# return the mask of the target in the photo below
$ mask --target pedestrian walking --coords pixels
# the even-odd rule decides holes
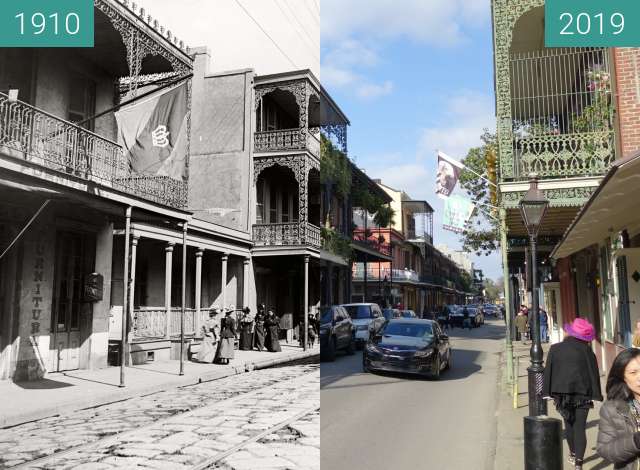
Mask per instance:
[[[547,313],[544,309],[540,308],[539,310],[540,332],[540,336],[541,342],[548,343],[548,317]]]
[[[316,340],[319,329],[319,321],[316,316],[311,313],[308,320],[308,347],[313,349]]]
[[[443,330],[449,330],[451,326],[450,321],[450,317],[448,308],[446,306],[442,307],[441,313],[438,315],[438,319],[442,326]]]
[[[623,351],[616,357],[611,367],[607,380],[606,389],[607,399],[601,407],[597,441],[597,451],[599,455],[609,462],[613,463],[615,469],[636,470],[640,464],[640,349],[631,348]]]
[[[235,322],[231,314],[232,310],[227,310],[225,317],[221,319],[221,326],[220,339],[216,355],[216,360],[222,364],[228,364],[230,359],[234,359],[234,342],[237,337]]]
[[[217,341],[217,335],[215,329],[216,323],[214,318],[218,312],[214,309],[209,311],[209,317],[202,326],[202,333],[203,337],[197,357],[197,361],[205,363],[211,363],[215,360],[216,349],[215,344]]]
[[[548,353],[544,371],[543,397],[553,399],[557,410],[564,420],[565,434],[570,452],[569,461],[575,465],[575,469],[582,470],[582,465],[587,443],[586,438],[586,424],[589,411],[593,406],[593,400],[603,401],[596,357],[591,348],[590,342],[595,338],[595,329],[586,319],[577,318],[570,324],[565,325],[566,337],[562,342],[552,345]]]
[[[520,340],[522,344],[526,344],[526,335],[528,324],[527,317],[521,309],[517,315],[515,321],[516,331],[517,335],[516,340]]]
[[[279,321],[278,317],[274,314],[273,310],[269,310],[266,318],[264,324],[266,332],[266,345],[267,349],[271,352],[280,352],[281,350],[279,339]]]
[[[462,327],[464,328],[466,327],[470,330],[472,329],[471,324],[469,312],[467,307],[465,305],[462,312],[463,316],[463,323]]]
[[[253,344],[253,320],[250,314],[250,310],[247,306],[243,311],[243,315],[240,322],[241,333],[240,334],[240,350],[252,350]]]
[[[258,351],[262,351],[265,347],[265,330],[264,326],[265,316],[265,308],[264,304],[258,305],[258,310],[255,319],[254,344]]]

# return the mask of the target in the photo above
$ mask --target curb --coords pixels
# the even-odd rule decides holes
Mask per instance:
[[[120,402],[136,397],[146,396],[171,389],[191,386],[249,372],[312,357],[319,356],[319,350],[290,354],[274,359],[270,359],[254,362],[246,362],[241,365],[237,365],[201,374],[197,376],[181,377],[177,376],[160,384],[134,389],[118,389],[117,393],[107,392],[92,396],[84,400],[77,400],[52,406],[44,409],[28,411],[8,417],[0,417],[0,429],[7,428],[47,418],[69,413],[98,407]]]

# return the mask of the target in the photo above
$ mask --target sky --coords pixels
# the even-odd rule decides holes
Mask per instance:
[[[266,0],[160,0],[138,0],[138,4],[191,47],[207,45],[212,54],[211,72],[251,67],[258,75],[308,68],[315,73],[349,119],[349,155],[371,178],[381,178],[386,185],[406,191],[413,199],[427,200],[434,209],[434,244],[446,244],[457,251],[461,246],[460,237],[441,228],[444,203],[435,196],[436,148],[459,160],[465,157],[469,148],[479,145],[483,128],[495,129],[490,4],[487,0]],[[498,252],[487,257],[470,254],[473,262],[494,280],[501,276],[501,262]]]

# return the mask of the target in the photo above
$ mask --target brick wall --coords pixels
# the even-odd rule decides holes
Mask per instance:
[[[618,112],[620,131],[618,137],[622,158],[640,150],[640,48],[615,48],[614,54],[617,94],[616,108]]]

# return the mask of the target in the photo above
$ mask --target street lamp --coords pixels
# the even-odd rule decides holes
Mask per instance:
[[[538,187],[538,180],[537,175],[531,175],[529,189],[519,204],[522,217],[530,239],[531,261],[531,273],[532,311],[529,319],[533,321],[533,339],[530,351],[530,364],[528,373],[529,416],[547,415],[547,405],[542,396],[543,378],[543,353],[541,345],[538,297],[537,290],[536,238],[549,203],[542,192]]]

